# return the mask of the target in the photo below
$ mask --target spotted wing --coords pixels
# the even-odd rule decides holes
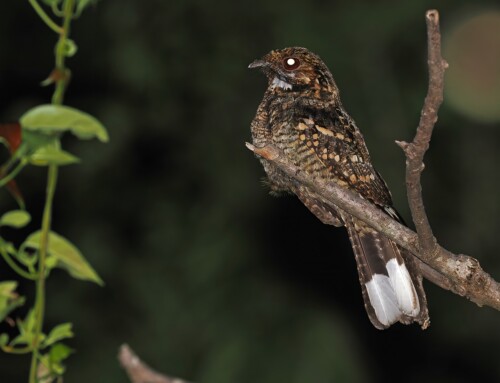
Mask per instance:
[[[323,109],[305,108],[297,114],[295,127],[299,132],[299,141],[315,155],[317,160],[323,165],[323,169],[316,168],[315,171],[325,172],[329,178],[350,189],[358,192],[365,198],[381,206],[388,206],[392,205],[390,193],[382,179],[372,166],[370,157],[362,135],[351,118],[340,108]]]

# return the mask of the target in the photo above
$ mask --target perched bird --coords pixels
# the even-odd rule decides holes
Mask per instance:
[[[403,222],[393,206],[390,193],[385,183],[373,166],[363,137],[353,120],[344,109],[339,97],[339,91],[328,68],[317,55],[300,46],[273,51],[250,64],[248,68],[258,68],[267,76],[268,86],[251,126],[254,146],[260,147],[270,144],[281,150],[289,161],[303,171],[326,182],[333,182],[357,193],[396,220]],[[424,328],[428,326],[429,320],[425,293],[423,289],[420,271],[411,254],[386,237],[363,222],[338,208],[331,208],[313,191],[289,177],[267,160],[261,159],[272,192],[289,192],[295,194],[307,208],[325,224],[346,227],[349,235],[356,261],[366,310],[373,325],[379,329],[384,329],[398,321],[405,324],[416,322]]]

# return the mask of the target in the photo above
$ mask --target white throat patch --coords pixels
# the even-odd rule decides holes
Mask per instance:
[[[273,88],[277,87],[281,88],[285,90],[291,90],[293,85],[282,80],[277,77],[274,77],[272,84]]]

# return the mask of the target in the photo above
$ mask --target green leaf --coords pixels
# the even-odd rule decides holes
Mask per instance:
[[[50,351],[49,353],[50,361],[53,363],[60,363],[69,357],[74,351],[74,350],[67,346],[61,343],[59,343],[52,346]]]
[[[26,145],[26,154],[31,164],[39,166],[46,166],[50,164],[61,165],[66,165],[76,163],[80,161],[80,159],[73,155],[61,149],[58,134],[52,133],[52,135],[48,135],[37,131],[25,131],[23,133],[23,140]]]
[[[30,162],[34,165],[40,166],[55,165],[67,165],[76,163],[80,162],[80,159],[72,154],[61,149],[57,148],[53,146],[45,146],[41,147],[29,156]]]
[[[102,280],[95,271],[85,259],[81,253],[70,241],[56,233],[51,231],[49,235],[48,251],[50,256],[56,258],[57,262],[50,261],[50,263],[67,270],[74,278],[91,281],[96,283],[102,286],[104,284]],[[23,249],[29,247],[38,250],[40,249],[40,244],[41,232],[37,231],[28,237],[22,246]]]
[[[58,343],[52,346],[49,352],[39,357],[39,362],[37,370],[37,375],[44,377],[38,381],[41,383],[50,383],[59,377],[63,375],[65,371],[65,367],[62,363],[65,359],[69,357],[74,351],[70,348],[63,344]]]
[[[17,282],[13,281],[6,281],[4,282],[0,282],[0,322],[12,311],[16,308],[24,304],[25,300],[24,297],[19,296],[15,291],[17,287]]]
[[[63,323],[53,328],[47,336],[43,344],[43,348],[51,345],[63,339],[70,338],[74,336],[74,334],[72,331],[72,324],[70,323]]]
[[[3,214],[0,218],[0,226],[8,226],[16,228],[21,228],[25,226],[30,222],[31,218],[30,214],[23,210],[14,210]]]
[[[90,115],[77,109],[65,106],[58,105],[44,104],[31,109],[22,116],[20,120],[23,129],[31,131],[37,131],[46,134],[51,134],[63,132],[68,130],[81,139],[90,139],[96,137],[103,142],[107,142],[109,139],[106,129],[97,119]]]
[[[10,342],[10,346],[13,346],[22,344],[27,345],[32,344],[33,340],[35,336],[35,323],[36,323],[34,311],[32,308],[28,313],[24,321],[19,319],[17,320],[17,324],[20,334]],[[40,334],[40,339],[42,342],[45,337],[45,334]]]
[[[50,135],[35,131],[24,130],[22,134],[23,134],[23,143],[25,143],[27,147],[26,154],[31,154],[40,148],[52,145],[52,146],[59,145],[59,141],[58,136],[60,134],[55,134]]]
[[[50,359],[48,354],[38,355],[38,362],[36,370],[37,379],[37,383],[55,383],[55,379],[58,377],[51,371]]]

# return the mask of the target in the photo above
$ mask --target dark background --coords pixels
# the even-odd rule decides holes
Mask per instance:
[[[500,59],[485,67],[500,51],[498,40],[480,45],[486,37],[500,35],[498,29],[472,40],[452,32],[482,11],[498,16],[498,1],[286,1],[102,1],[73,23],[72,35],[80,50],[68,63],[74,75],[65,102],[93,114],[107,126],[112,140],[107,144],[65,138],[64,147],[83,159],[82,165],[62,167],[54,209],[54,230],[73,240],[107,283],[104,288],[71,279],[64,271],[54,271],[49,279],[46,329],[65,321],[73,321],[76,337],[67,343],[77,351],[68,361],[67,383],[128,381],[115,360],[119,345],[127,341],[152,367],[199,383],[302,382],[499,382],[500,314],[489,308],[482,308],[426,282],[432,325],[428,330],[398,324],[383,332],[373,329],[364,310],[353,256],[344,230],[324,226],[294,198],[272,198],[260,181],[264,171],[243,144],[250,139],[249,125],[267,84],[263,76],[246,68],[249,63],[272,49],[295,45],[304,46],[319,54],[331,69],[341,91],[344,105],[363,131],[374,162],[390,186],[398,210],[409,220],[404,187],[404,156],[393,140],[412,139],[427,87],[425,9],[439,7],[446,59],[450,62],[446,98],[426,161],[424,193],[430,220],[441,244],[453,251],[477,256],[486,270],[500,279],[498,232],[500,225],[499,171]],[[38,86],[52,69],[55,34],[43,25],[26,1],[0,1],[0,122],[15,121],[27,108],[50,101],[52,89]],[[39,225],[45,189],[45,168],[29,168],[17,178],[35,222],[26,232],[4,231],[3,235],[16,242]],[[0,354],[0,382],[27,382],[29,357]],[[16,206],[5,190],[0,191],[1,212]],[[462,58],[477,58],[463,71],[454,71]],[[0,263],[0,278],[14,278],[4,263]],[[34,286],[24,282],[20,290],[31,298]],[[474,89],[474,75],[480,73],[486,80]],[[13,317],[26,314],[22,308]]]

